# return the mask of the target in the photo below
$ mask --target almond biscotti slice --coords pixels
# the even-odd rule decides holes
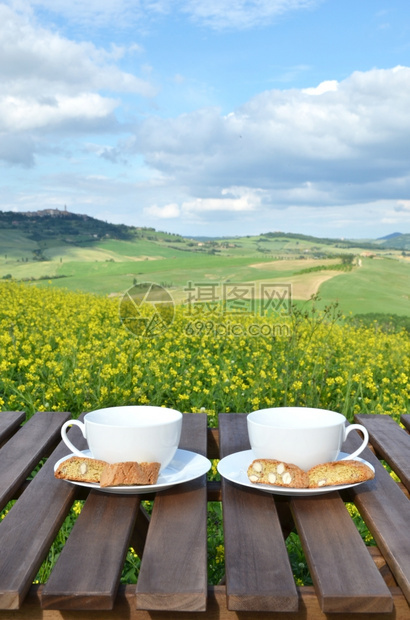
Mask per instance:
[[[248,468],[247,473],[250,482],[255,483],[261,483],[283,487],[296,488],[304,488],[308,487],[308,478],[307,473],[296,465],[272,459],[262,459],[260,458],[253,461]]]
[[[154,462],[148,463],[144,462],[140,463],[134,462],[120,462],[122,463],[107,464],[102,471],[100,482],[100,487],[121,486],[146,485],[152,485],[156,483],[159,475],[160,463]]]
[[[99,483],[102,471],[107,464],[105,461],[84,457],[72,456],[59,465],[54,474],[56,478],[88,483]]]
[[[360,461],[350,460],[342,460],[316,465],[308,471],[309,485],[310,488],[316,488],[320,487],[347,484],[352,484],[369,480],[374,478],[374,471],[364,463]]]

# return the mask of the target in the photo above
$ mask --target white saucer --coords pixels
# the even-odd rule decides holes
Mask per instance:
[[[118,486],[101,488],[99,484],[95,483],[89,483],[66,480],[66,482],[79,486],[102,491],[106,493],[127,494],[146,494],[164,490],[176,485],[193,480],[208,472],[211,467],[211,462],[205,457],[199,454],[189,451],[178,449],[172,461],[159,475],[157,483],[152,485]],[[62,462],[75,455],[69,454],[58,461],[54,467],[54,472]],[[89,450],[82,451],[84,457],[92,458]]]
[[[327,493],[353,487],[363,483],[361,482],[350,484],[330,486],[309,489],[303,488],[296,488],[280,487],[272,485],[250,483],[247,474],[247,470],[254,457],[252,450],[246,450],[229,455],[221,460],[217,467],[219,473],[225,478],[230,481],[243,486],[273,494],[292,496],[307,496]],[[374,467],[368,462],[357,456],[354,460],[360,461],[367,465],[374,471]],[[338,461],[349,455],[341,451]]]

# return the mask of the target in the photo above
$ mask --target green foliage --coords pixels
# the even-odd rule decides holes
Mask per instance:
[[[295,239],[302,241],[308,241],[314,243],[319,243],[334,246],[338,248],[351,248],[360,246],[362,248],[367,249],[380,250],[380,245],[372,242],[348,240],[333,238],[320,238],[312,236],[294,233],[270,232],[265,234],[262,236],[273,238]],[[387,243],[387,247],[389,247]]]
[[[398,333],[404,330],[410,333],[410,317],[393,314],[371,313],[365,314],[358,314],[348,319],[350,324],[356,327],[364,326],[367,327],[372,327],[377,331],[388,333]]]
[[[80,240],[108,236],[118,239],[128,239],[133,238],[134,234],[133,228],[123,225],[110,224],[89,216],[76,214],[56,209],[40,211],[32,213],[16,212],[0,212],[0,228],[7,229],[22,230],[31,240],[40,241],[62,237],[73,237]],[[36,251],[41,253],[41,249]]]
[[[311,273],[325,271],[338,271],[347,272],[351,271],[353,267],[352,264],[341,262],[343,263],[332,265],[319,265],[300,270],[295,273],[295,275]]]
[[[220,502],[208,502],[207,532],[208,556],[208,583],[216,585],[223,579],[225,572],[224,545],[222,505]]]
[[[312,580],[306,560],[299,536],[296,532],[291,532],[286,540],[286,545],[290,561],[293,574],[297,585],[312,585]]]

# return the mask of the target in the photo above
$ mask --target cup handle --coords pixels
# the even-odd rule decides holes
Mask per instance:
[[[78,456],[83,457],[84,455],[81,451],[74,446],[67,436],[67,428],[73,425],[75,425],[79,427],[85,439],[86,437],[85,430],[85,426],[80,420],[73,419],[64,423],[61,429],[61,435],[64,442],[71,451],[74,454]]]
[[[362,425],[360,424],[352,424],[345,428],[345,440],[349,433],[353,430],[358,430],[364,435],[363,441],[359,448],[354,452],[349,455],[340,460],[346,460],[353,459],[361,453],[367,445],[369,440],[368,430]]]

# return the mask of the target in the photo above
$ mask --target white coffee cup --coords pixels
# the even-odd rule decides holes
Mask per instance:
[[[84,423],[75,419],[70,420],[63,424],[61,431],[62,439],[71,451],[79,457],[85,454],[74,446],[67,436],[67,428],[74,425],[79,427],[83,435],[87,440],[92,457],[111,463],[130,461],[139,462],[160,462],[162,471],[172,460],[180,442],[183,414],[176,410],[155,406],[122,406],[96,410],[86,414],[84,418]]]
[[[281,407],[255,411],[247,415],[247,426],[250,443],[255,458],[266,458],[275,459],[294,464],[305,470],[321,463],[337,460],[343,443],[350,432],[358,429],[364,436],[361,446],[343,459],[353,459],[363,451],[369,440],[367,429],[358,423],[345,426],[346,418],[339,413],[322,409],[298,407]]]

